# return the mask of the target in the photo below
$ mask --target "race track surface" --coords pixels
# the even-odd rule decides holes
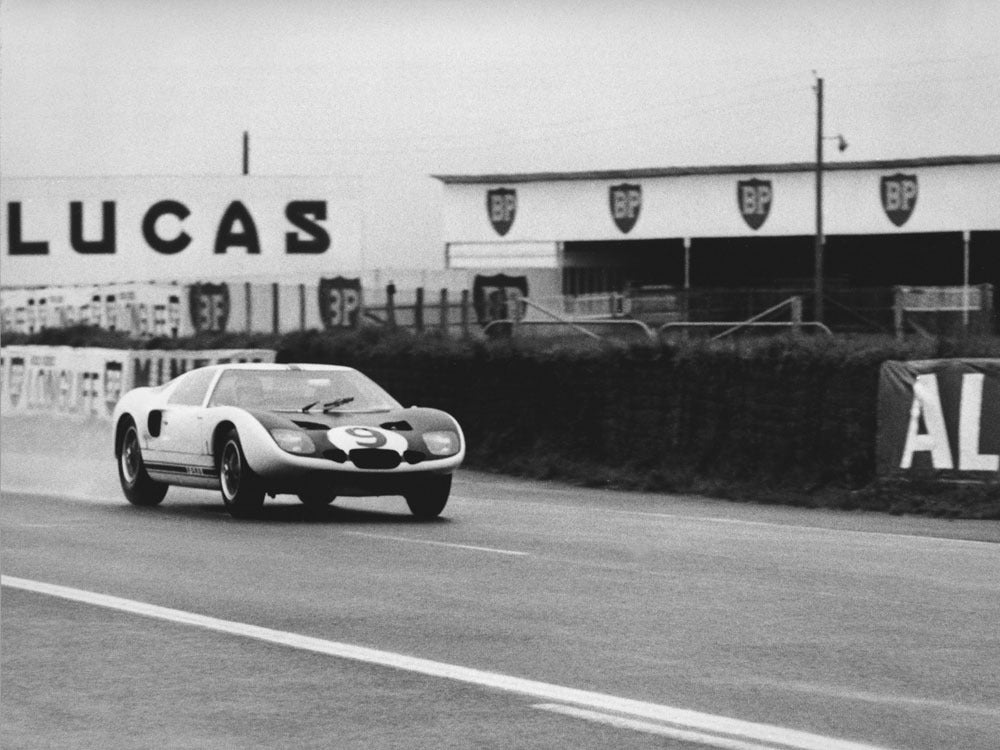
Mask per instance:
[[[215,492],[171,489],[161,507],[143,510],[126,504],[117,485],[108,426],[6,416],[0,426],[0,551],[3,702],[0,711],[0,745],[6,748],[485,748],[818,748],[993,749],[1000,731],[1000,522],[927,519],[756,506],[700,498],[599,491],[460,471],[445,515],[435,522],[415,521],[400,498],[339,500],[327,510],[310,512],[291,497],[269,502],[260,521],[236,521],[226,514]]]

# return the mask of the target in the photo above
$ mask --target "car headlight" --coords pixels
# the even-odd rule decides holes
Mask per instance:
[[[309,436],[303,432],[295,429],[278,428],[270,430],[271,435],[280,448],[290,453],[303,454],[315,453],[315,445]]]
[[[459,449],[459,438],[456,432],[450,431],[434,431],[425,433],[423,436],[424,443],[429,453],[436,456],[444,456],[457,453]]]

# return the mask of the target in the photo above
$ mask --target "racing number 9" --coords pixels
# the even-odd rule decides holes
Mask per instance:
[[[382,448],[387,442],[386,436],[379,431],[370,428],[362,427],[352,427],[345,430],[347,434],[351,436],[360,447],[365,448]]]

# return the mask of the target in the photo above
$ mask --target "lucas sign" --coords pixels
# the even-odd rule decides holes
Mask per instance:
[[[971,359],[884,363],[880,372],[877,459],[879,475],[885,476],[996,479],[1000,474],[1000,360]]]
[[[150,281],[288,275],[315,275],[332,265],[351,267],[360,259],[360,197],[336,180],[323,178],[204,177],[200,178],[125,178],[47,179],[4,180],[0,245],[6,285]]]

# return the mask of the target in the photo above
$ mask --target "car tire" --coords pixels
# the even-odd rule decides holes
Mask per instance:
[[[452,475],[429,475],[420,477],[404,495],[407,505],[414,516],[423,519],[432,519],[438,517],[446,506],[449,497],[452,481]]]
[[[246,460],[238,434],[235,430],[231,430],[225,437],[218,457],[220,485],[223,502],[231,515],[236,518],[252,518],[259,515],[264,501],[264,489],[259,478],[252,470]]]
[[[300,501],[306,506],[310,508],[322,508],[327,506],[334,502],[337,496],[329,492],[319,491],[309,491],[300,493],[297,495]]]
[[[131,504],[139,506],[153,506],[159,504],[164,498],[169,486],[149,478],[142,457],[137,428],[134,423],[129,422],[122,436],[121,443],[118,447],[118,473],[121,485],[126,498]]]

